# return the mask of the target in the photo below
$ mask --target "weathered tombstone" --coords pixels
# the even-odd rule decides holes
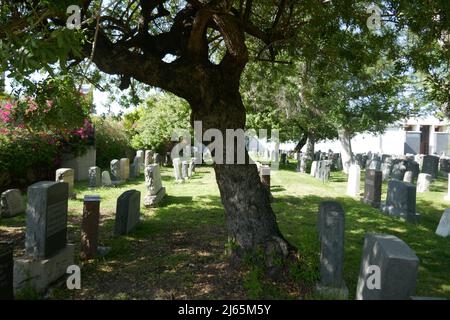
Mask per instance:
[[[379,208],[381,203],[382,183],[382,172],[370,169],[366,169],[365,176],[365,184],[363,202],[368,204],[375,208]]]
[[[411,171],[406,171],[404,175],[403,181],[409,183],[413,183],[413,172]]]
[[[74,264],[74,245],[67,244],[67,221],[68,199],[68,183],[62,182],[42,181],[31,185],[28,189],[28,203],[26,223],[25,248],[26,254],[24,257],[16,259],[14,266],[14,290],[17,292],[27,288],[31,288],[40,293],[44,292],[50,284],[54,282],[66,274],[67,267]]]
[[[110,166],[111,175],[110,176],[112,181],[121,181],[120,168],[120,161],[116,159],[115,159],[111,161]]]
[[[183,181],[183,179],[181,171],[181,162],[180,158],[174,158],[173,161],[174,174],[176,181]]]
[[[151,150],[146,150],[145,153],[144,166],[145,166],[149,165],[153,163],[153,151]]]
[[[392,162],[391,162],[388,160],[393,160],[390,158],[386,159],[389,161],[383,163],[381,165],[382,178],[384,182],[385,181],[388,180],[391,174],[392,166]]]
[[[43,181],[31,185],[28,189],[28,203],[26,223],[26,239],[25,244],[27,255],[39,259],[49,258],[66,246],[67,242],[67,223],[68,201],[68,183],[58,182]]]
[[[89,187],[93,188],[98,187],[102,185],[102,181],[101,170],[99,167],[95,166],[89,168]]]
[[[87,260],[91,259],[95,257],[97,253],[98,241],[99,228],[100,212],[100,196],[96,195],[84,195],[84,203],[82,220],[81,227],[81,235],[80,256],[82,260]]]
[[[139,177],[141,173],[141,168],[143,168],[143,162],[141,157],[137,155],[135,157],[133,161],[134,169],[133,173],[134,177]],[[131,169],[130,170],[130,176],[131,174]],[[131,166],[129,167],[131,168]]]
[[[145,181],[147,189],[147,192],[144,198],[144,207],[153,207],[157,205],[162,199],[166,195],[165,187],[162,186],[162,184],[159,165],[155,164],[146,166],[144,173],[145,173]]]
[[[193,174],[195,166],[195,160],[192,158],[193,159],[189,160],[188,171],[188,177],[191,177]]]
[[[412,184],[397,180],[394,179],[389,181],[386,202],[382,207],[382,211],[389,215],[396,217],[402,218],[409,222],[416,222],[420,219],[420,215],[416,211],[416,187]]]
[[[442,216],[441,217],[439,224],[436,230],[436,234],[440,236],[445,237],[450,236],[450,209],[445,209],[445,210]]]
[[[184,160],[185,161],[181,161],[181,169],[182,179],[187,180],[189,178],[188,175],[188,161]]]
[[[153,158],[153,163],[155,163],[159,165],[162,163],[161,156],[160,157],[159,153],[154,153]]]
[[[436,179],[438,175],[439,157],[431,155],[424,155],[423,158],[422,173],[426,173],[431,175],[432,179]]]
[[[103,171],[102,174],[102,185],[108,187],[112,186],[113,185],[111,180],[110,175],[108,171]]]
[[[304,173],[306,173],[307,165],[307,158],[305,157],[301,157],[300,160],[300,165],[299,172]]]
[[[20,190],[16,189],[10,189],[3,192],[0,197],[0,217],[7,218],[16,216],[25,213],[25,208],[24,201],[21,194]]]
[[[441,175],[446,176],[450,173],[450,158],[448,157],[441,157],[439,161],[439,170],[441,174]]]
[[[125,181],[130,179],[130,162],[128,158],[123,158],[121,159],[120,160],[120,175],[121,179],[119,179]]]
[[[405,243],[395,236],[382,234],[372,234],[368,233],[365,238],[360,271],[357,287],[356,300],[405,300],[414,295],[419,264],[419,259],[411,248]],[[379,283],[374,279],[377,275],[377,270],[379,270]]]
[[[56,171],[56,182],[64,182],[68,183],[68,187],[69,197],[73,199],[77,198],[76,197],[76,195],[74,192],[74,170],[70,168],[61,168],[57,170]]]
[[[359,197],[360,193],[360,169],[359,165],[355,164],[352,164],[349,169],[348,179],[347,188],[347,195],[351,196],[352,197]]]
[[[0,300],[14,300],[13,283],[13,268],[14,264],[13,257],[13,242],[0,242]]]
[[[430,190],[430,186],[432,181],[432,177],[430,174],[424,173],[420,173],[418,177],[417,184],[417,192],[421,193],[426,192],[427,192]]]
[[[316,171],[316,178],[317,178],[323,182],[325,182],[329,180],[331,168],[331,161],[329,160],[322,160],[318,162],[317,170]]]
[[[318,161],[313,161],[311,165],[311,168],[310,175],[314,177],[318,174],[317,173]]]
[[[319,237],[321,245],[320,262],[320,282],[316,289],[320,294],[327,295],[338,296],[346,299],[348,295],[348,291],[343,278],[344,252],[345,220],[345,215],[343,210],[338,202],[322,202],[319,208],[319,219],[318,223]]]
[[[121,235],[126,234],[132,231],[136,227],[140,220],[140,192],[136,190],[129,190],[122,193],[117,200],[116,214],[115,221],[115,235]]]
[[[134,180],[137,176],[138,177],[136,170],[136,167],[135,163],[131,163],[129,167],[129,178],[130,180]]]
[[[392,179],[403,180],[405,172],[407,171],[406,165],[406,161],[400,159],[396,159],[394,160],[393,161],[391,171],[391,175]]]
[[[407,163],[407,171],[411,171],[413,174],[413,181],[417,180],[418,176],[420,172],[420,167],[419,163],[413,160],[408,160]]]

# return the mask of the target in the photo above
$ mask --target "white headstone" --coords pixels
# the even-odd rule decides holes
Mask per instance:
[[[428,192],[430,188],[430,185],[432,181],[432,177],[430,174],[424,173],[420,173],[418,177],[417,184],[417,192]]]
[[[0,203],[0,217],[12,217],[16,216],[25,212],[25,207],[23,199],[20,190],[16,189],[10,189],[5,191],[1,194]]]
[[[112,186],[112,183],[110,175],[108,171],[103,171],[102,174],[102,185],[105,186]]]
[[[352,197],[358,197],[360,194],[360,166],[356,164],[352,164],[349,168],[348,180],[347,187],[347,195],[351,196]]]
[[[444,237],[450,236],[450,209],[445,209],[445,210],[441,218],[438,226],[436,232],[437,235]]]
[[[69,187],[69,197],[74,198],[75,196],[73,189],[74,189],[74,178],[75,176],[74,169],[68,168],[61,168],[57,170],[56,171],[56,182],[64,182],[68,183]]]

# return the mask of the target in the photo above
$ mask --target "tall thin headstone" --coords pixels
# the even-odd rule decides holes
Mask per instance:
[[[379,208],[381,203],[382,183],[383,178],[381,173],[383,172],[370,169],[366,169],[365,178],[365,182],[363,202],[368,204],[375,208]]]
[[[145,173],[145,180],[147,192],[144,198],[144,207],[153,207],[157,205],[162,199],[166,195],[165,187],[162,186],[162,184],[159,165],[155,164],[146,166],[144,173]]]
[[[430,174],[424,173],[420,173],[418,177],[417,184],[417,192],[422,193],[430,191],[430,186],[432,181],[432,177]]]
[[[102,183],[101,169],[97,166],[95,166],[89,168],[89,187],[93,188],[98,187],[100,187]]]
[[[87,260],[91,259],[95,257],[97,253],[98,241],[99,228],[100,212],[100,196],[96,195],[84,195],[84,203],[82,220],[81,227],[81,237],[80,256],[82,260]]]
[[[349,170],[347,188],[347,195],[353,197],[359,197],[360,193],[360,169],[359,165],[355,164],[351,164]]]

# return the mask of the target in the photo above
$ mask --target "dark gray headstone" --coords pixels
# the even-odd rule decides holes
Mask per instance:
[[[13,259],[13,244],[10,242],[0,242],[0,300],[10,300],[14,299],[13,286],[13,268],[14,264]]]
[[[68,183],[62,182],[42,181],[31,185],[28,189],[28,204],[26,222],[26,236],[25,245],[27,255],[35,258],[42,259],[50,258],[61,250],[65,248],[67,243],[67,222],[69,187]]]
[[[427,173],[431,175],[433,179],[436,179],[438,175],[439,157],[430,155],[426,155],[423,157],[422,172],[423,173]]]
[[[120,173],[120,161],[116,159],[115,159],[111,161],[110,165],[110,169],[111,173],[110,176],[112,181],[118,181],[122,180]]]
[[[375,208],[379,208],[381,200],[382,182],[382,172],[370,169],[367,169],[365,173],[365,185],[363,202],[368,204]]]
[[[343,289],[346,291],[345,283],[343,279],[344,249],[345,223],[345,214],[339,202],[327,201],[321,203],[319,207],[318,228],[321,246],[320,263],[320,287]]]
[[[407,171],[406,160],[396,159],[392,161],[391,176],[392,179],[403,180],[405,172]]]
[[[420,172],[420,167],[419,163],[413,160],[408,160],[406,164],[407,170],[407,171],[411,171],[413,176],[413,181],[417,180],[418,176]]]
[[[140,220],[140,201],[141,193],[136,190],[129,190],[123,193],[117,200],[116,214],[115,223],[115,235],[121,235],[126,234],[132,231],[136,227]]]
[[[440,173],[444,176],[447,176],[450,171],[450,158],[446,157],[441,157],[439,163],[440,170],[439,168]]]
[[[388,188],[386,201],[386,205],[382,208],[384,212],[389,215],[405,219],[407,221],[412,222],[416,222],[419,220],[419,216],[416,212],[416,188],[413,184],[397,180],[390,180],[388,184]]]
[[[359,278],[357,286],[356,300],[405,300],[414,295],[416,284],[416,280],[419,264],[419,260],[413,250],[405,243],[395,236],[382,234],[372,234],[368,233],[365,238]],[[380,280],[379,287],[368,287],[368,281],[370,276],[375,274],[371,271],[370,266],[375,266],[379,268],[380,272]]]

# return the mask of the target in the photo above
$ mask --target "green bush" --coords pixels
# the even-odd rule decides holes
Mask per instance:
[[[111,160],[127,157],[132,159],[134,152],[133,148],[131,146],[130,140],[124,128],[122,121],[111,117],[94,117],[93,122],[95,129],[96,153],[96,159],[97,165],[103,169],[109,169]]]

